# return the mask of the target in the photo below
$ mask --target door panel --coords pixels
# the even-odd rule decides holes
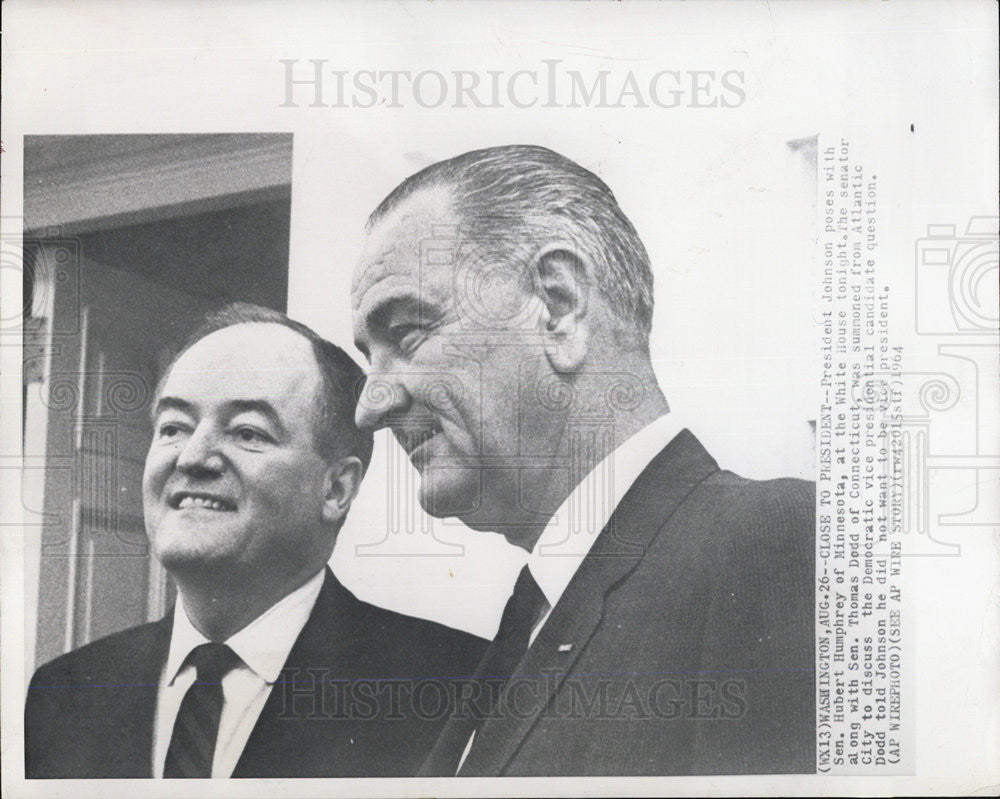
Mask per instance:
[[[25,136],[24,261],[25,294],[23,520],[28,611],[25,618],[25,655],[27,668],[116,630],[160,617],[173,597],[168,578],[149,554],[142,516],[141,479],[150,434],[149,411],[157,377],[203,312],[239,299],[284,311],[287,303],[289,226],[291,198],[292,134],[231,134]]]
[[[43,382],[37,386],[37,398],[46,405],[48,426],[39,589],[39,629],[35,652],[38,663],[112,632],[159,617],[166,603],[166,585],[155,559],[151,559],[143,524],[141,486],[144,458],[149,439],[149,412],[160,365],[167,362],[197,319],[218,302],[182,292],[76,255],[61,268],[72,277],[54,282],[53,316],[69,313],[80,318],[79,330],[49,336],[50,362]],[[40,241],[43,260],[47,244]]]

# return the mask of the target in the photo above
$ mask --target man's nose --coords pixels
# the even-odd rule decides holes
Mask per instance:
[[[176,468],[188,475],[197,477],[214,476],[224,471],[225,461],[220,449],[219,435],[205,425],[200,425],[194,430],[181,449],[176,462]]]
[[[356,408],[355,421],[358,428],[369,431],[373,431],[386,427],[388,414],[405,411],[410,402],[410,395],[398,376],[389,371],[369,369],[364,386],[360,394]]]

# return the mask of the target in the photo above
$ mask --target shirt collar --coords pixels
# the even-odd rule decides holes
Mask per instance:
[[[531,573],[541,589],[550,607],[554,607],[628,489],[652,460],[681,430],[681,423],[674,413],[668,413],[655,420],[629,438],[604,458],[573,490],[551,518],[527,559]]]
[[[308,581],[285,597],[232,636],[225,642],[251,670],[268,683],[275,682],[295,642],[309,618],[322,587],[326,569],[322,569]],[[174,612],[171,640],[165,673],[170,684],[175,679],[189,653],[197,646],[210,641],[192,625],[184,606],[183,597],[179,592]]]

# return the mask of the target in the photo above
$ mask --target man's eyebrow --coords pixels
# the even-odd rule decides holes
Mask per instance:
[[[440,311],[433,300],[421,296],[411,288],[400,288],[385,296],[378,299],[366,312],[362,321],[366,337],[380,338],[386,331],[386,326],[395,313],[410,313],[415,314],[419,322],[424,323],[438,315]],[[370,353],[367,342],[356,336],[354,344],[370,363]]]
[[[282,434],[288,433],[286,427],[282,424],[279,415],[272,405],[265,400],[253,399],[235,399],[225,403],[225,409],[229,417],[242,413],[253,412],[260,413]],[[166,396],[159,399],[153,409],[152,415],[154,419],[160,414],[168,410],[175,410],[187,413],[193,413],[195,407],[193,403],[177,397]]]
[[[192,412],[193,408],[192,403],[176,397],[166,396],[159,398],[152,410],[152,417],[155,419],[158,415],[167,410],[176,410],[188,413]]]
[[[413,293],[407,292],[403,293],[396,293],[379,300],[368,311],[365,318],[366,327],[378,331],[384,327],[396,312],[417,314],[421,320],[428,316],[428,301]]]

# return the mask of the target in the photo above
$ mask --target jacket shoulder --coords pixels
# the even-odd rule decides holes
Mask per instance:
[[[720,470],[705,481],[706,489],[725,496],[732,502],[738,502],[744,508],[751,507],[765,508],[770,505],[776,505],[799,511],[812,511],[815,494],[815,482],[803,479],[787,477],[773,479],[759,480],[743,477],[730,471]]]
[[[170,629],[153,623],[129,629],[98,640],[48,662],[36,671],[28,688],[25,706],[25,768],[27,777],[148,777],[148,759],[145,754],[157,687],[159,656],[163,650],[159,631]]]
[[[429,667],[448,668],[450,673],[473,671],[489,643],[485,639],[431,620],[415,617],[369,604],[369,624],[398,645],[412,657]]]
[[[783,478],[767,480],[753,480],[741,477],[731,472],[721,471],[706,480],[699,492],[699,501],[704,509],[708,509],[719,530],[738,533],[737,538],[744,544],[766,544],[781,545],[797,539],[813,539],[815,523],[815,482],[795,478]]]
[[[155,644],[161,622],[152,622],[112,634],[64,654],[46,663],[37,669],[31,681],[31,687],[47,685],[85,684],[117,670],[118,665],[130,663],[133,656],[147,656]]]

